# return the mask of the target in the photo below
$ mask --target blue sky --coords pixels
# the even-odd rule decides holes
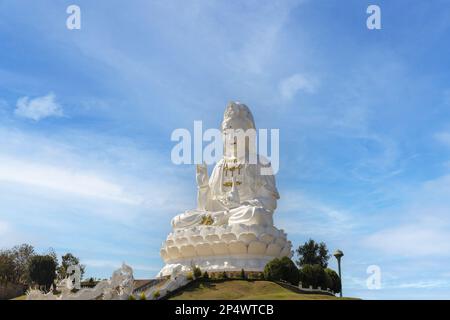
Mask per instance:
[[[330,250],[343,249],[343,275],[345,295],[374,299],[450,298],[450,44],[450,9],[448,1],[255,1],[92,1],[22,1],[0,0],[0,248],[28,242],[42,252],[52,246],[58,253],[73,252],[87,265],[87,276],[107,277],[123,260],[134,267],[137,278],[153,277],[163,265],[158,251],[169,230],[172,216],[195,206],[195,167],[172,165],[170,133],[177,128],[193,129],[194,120],[203,120],[204,128],[218,128],[227,102],[234,99],[244,102],[252,108],[258,128],[280,128],[280,169],[276,179],[281,197],[275,217],[276,225],[285,229],[296,247],[310,238],[327,243]],[[66,28],[66,6],[76,3],[82,10],[82,29],[71,31]],[[379,4],[382,14],[382,31],[366,29],[367,5]],[[368,290],[366,267],[378,264],[382,273],[381,290]]]

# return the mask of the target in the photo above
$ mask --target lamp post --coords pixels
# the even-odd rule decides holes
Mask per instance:
[[[342,297],[342,285],[341,268],[341,259],[344,255],[342,251],[338,249],[333,255],[337,259],[338,265],[338,270],[339,276],[341,283],[340,297]]]

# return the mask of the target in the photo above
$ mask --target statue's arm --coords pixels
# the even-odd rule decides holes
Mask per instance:
[[[255,166],[256,172],[253,173],[256,178],[254,183],[256,184],[255,188],[255,192],[254,199],[246,201],[248,204],[256,206],[261,206],[270,211],[274,211],[277,206],[277,201],[280,197],[276,186],[275,177],[273,174],[267,174],[265,175],[261,174],[261,167],[265,168],[265,173],[270,172],[270,164],[262,166],[262,165]]]
[[[199,203],[199,207],[201,210],[213,212],[224,211],[228,210],[228,207],[221,201],[220,197],[215,198],[214,194],[220,193],[221,173],[221,162],[219,161],[215,166],[208,180],[207,175],[206,166],[203,165],[198,168],[197,181],[199,188],[198,187]]]

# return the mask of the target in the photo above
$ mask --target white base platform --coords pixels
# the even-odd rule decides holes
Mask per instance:
[[[187,229],[176,230],[169,234],[161,249],[161,255],[166,265],[159,273],[158,277],[172,275],[174,271],[181,272],[191,271],[191,266],[196,264],[203,272],[236,271],[243,269],[247,271],[263,271],[266,264],[275,258],[286,256],[292,257],[292,243],[287,240],[285,232],[274,227],[262,227],[258,225],[244,225],[213,226],[199,226]]]
[[[170,276],[175,269],[182,272],[187,272],[191,271],[191,267],[193,264],[199,267],[203,271],[213,272],[228,271],[240,271],[243,269],[246,271],[262,272],[266,264],[275,257],[263,257],[265,258],[257,257],[237,257],[227,256],[221,257],[213,256],[211,257],[204,257],[193,260],[182,260],[177,263],[167,264],[160,272],[157,277]]]

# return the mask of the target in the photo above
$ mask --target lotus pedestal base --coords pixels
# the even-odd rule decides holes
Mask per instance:
[[[264,227],[257,225],[244,225],[239,224],[223,226],[198,226],[187,229],[176,230],[169,234],[161,249],[161,256],[166,264],[157,277],[168,276],[174,273],[190,271],[193,265],[197,266],[203,271],[213,272],[228,271],[263,271],[266,264],[273,259],[285,256],[292,257],[292,243],[286,239],[286,233],[272,226]]]

